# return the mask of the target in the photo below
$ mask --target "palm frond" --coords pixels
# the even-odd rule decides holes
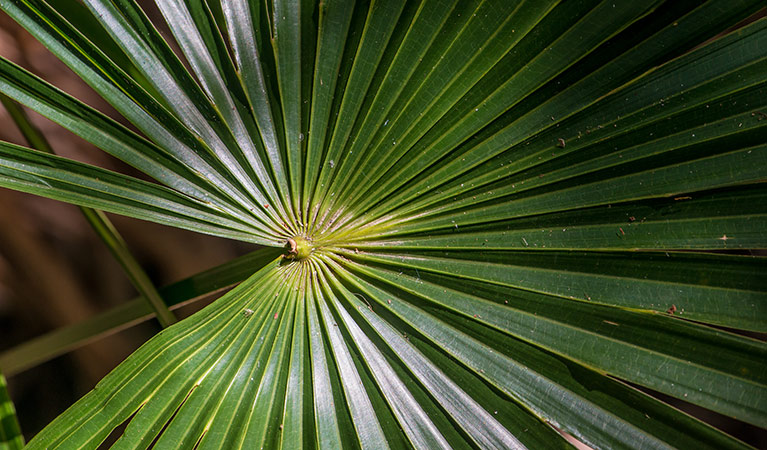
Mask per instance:
[[[765,259],[713,251],[767,248],[767,119],[767,21],[763,19],[719,36],[762,6],[759,1],[660,2],[528,2],[501,0],[345,1],[165,1],[156,3],[180,49],[179,56],[132,0],[84,0],[109,39],[91,40],[43,0],[0,0],[0,5],[138,128],[138,135],[5,60],[0,63],[0,90],[151,176],[155,184],[9,144],[0,144],[0,186],[201,232],[286,249],[234,289],[196,315],[157,334],[33,440],[29,448],[69,447],[95,448],[122,424],[127,424],[115,447],[200,448],[566,448],[561,430],[595,448],[741,448],[745,444],[633,388],[641,386],[757,426],[767,423],[767,344],[723,329],[767,331]],[[113,62],[105,49],[120,47]]]

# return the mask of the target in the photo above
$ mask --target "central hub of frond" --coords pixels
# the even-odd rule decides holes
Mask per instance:
[[[291,238],[288,238],[285,247],[287,251],[286,258],[292,259],[298,261],[303,260],[310,256],[314,248],[314,247],[311,241],[304,237],[299,236],[295,236]]]

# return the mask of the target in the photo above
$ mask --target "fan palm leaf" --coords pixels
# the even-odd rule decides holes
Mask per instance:
[[[201,312],[157,334],[32,440],[30,448],[95,448],[125,423],[115,448],[565,448],[562,430],[594,448],[739,448],[745,444],[639,391],[636,385],[760,426],[767,424],[767,345],[731,330],[767,331],[765,259],[714,251],[764,248],[767,241],[767,113],[767,21],[762,19],[719,37],[720,33],[760,8],[758,1],[651,2],[443,0],[329,1],[165,0],[156,4],[172,35],[178,54],[133,0],[85,0],[93,29],[78,27],[68,20],[68,1],[0,0],[0,5],[136,127],[136,133],[8,61],[0,60],[0,91],[152,177],[154,183],[7,143],[0,144],[0,185],[88,207],[260,245],[285,248],[283,255],[254,266],[250,277]]]

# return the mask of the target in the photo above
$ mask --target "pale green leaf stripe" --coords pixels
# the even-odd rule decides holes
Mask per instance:
[[[328,360],[325,349],[326,345],[323,337],[316,299],[320,298],[321,294],[318,277],[312,276],[309,284],[306,288],[307,296],[306,300],[308,333],[309,333],[309,347],[311,359],[311,379],[313,399],[314,424],[316,432],[316,443],[321,448],[342,448],[343,438],[340,431],[338,410],[333,397],[331,376],[329,372]],[[314,272],[320,270],[315,262],[311,261],[310,266]]]
[[[24,440],[16,415],[15,408],[7,390],[7,381],[2,371],[0,371],[0,449],[5,450],[17,450],[24,447]]]
[[[251,445],[260,445],[266,448],[275,448],[280,440],[279,430],[285,432],[285,426],[282,422],[282,414],[285,399],[284,395],[285,381],[290,354],[291,330],[297,299],[299,295],[294,284],[288,284],[285,288],[285,302],[282,309],[269,316],[269,320],[278,323],[274,345],[269,348],[262,361],[264,373],[256,395],[256,390],[242,392],[240,401],[245,405],[251,405],[246,410],[248,414],[240,414],[242,409],[232,409],[226,413],[238,418],[243,415],[246,422],[246,427],[240,436],[231,435],[229,427],[220,427],[222,432],[227,434],[230,441],[239,442],[241,446],[246,448]],[[292,266],[293,273],[281,278],[293,281],[297,284],[300,277],[299,268]],[[210,437],[206,437],[214,444],[217,442]],[[256,364],[256,370],[260,365]]]
[[[55,330],[0,353],[0,367],[7,375],[14,375],[84,345],[93,340],[111,335],[152,317],[152,312],[145,299],[137,298],[84,321]],[[274,248],[266,247],[230,261],[221,265],[159,289],[160,295],[170,308],[214,294],[242,281],[278,256],[281,250]]]
[[[322,291],[315,291],[317,295],[316,299],[318,312],[334,358],[337,366],[345,394],[346,404],[352,417],[356,436],[362,449],[388,449],[390,446],[385,436],[369,395],[366,391],[352,358],[351,350],[347,344],[328,306],[329,300],[334,294],[323,279],[322,286]]]
[[[425,194],[422,198],[402,197],[398,195],[386,204],[398,199],[405,205],[397,208],[396,215],[406,215],[450,198],[457,199],[449,204],[454,209],[481,201],[487,201],[507,195],[528,192],[537,187],[541,187],[610,169],[626,173],[631,171],[630,162],[640,162],[644,159],[688,148],[718,145],[733,149],[752,144],[754,134],[765,133],[767,126],[755,118],[751,110],[760,106],[753,103],[747,112],[732,115],[728,112],[719,120],[710,120],[698,127],[687,127],[687,122],[680,118],[674,121],[674,128],[684,130],[667,136],[659,136],[663,132],[658,126],[651,133],[659,137],[636,145],[632,144],[638,133],[621,125],[621,132],[600,134],[591,138],[586,135],[566,136],[568,144],[565,149],[551,150],[551,144],[547,142],[544,149],[526,157],[501,160],[501,155],[466,173],[446,187]],[[491,139],[464,154],[459,163],[446,165],[441,177],[423,181],[433,187],[439,186],[451,173],[454,177],[464,164],[468,168],[485,157],[481,149]],[[721,98],[711,103],[738,103],[755,94],[744,88],[737,99]],[[491,191],[477,192],[480,187],[492,182],[503,182]],[[525,171],[544,163],[557,164],[551,169],[538,168],[532,173]],[[594,149],[608,149],[606,154],[593,156]],[[610,145],[610,137],[616,139],[623,138],[623,143]],[[689,115],[697,118],[698,114],[690,104]],[[570,164],[557,163],[557,158],[565,158]],[[767,59],[762,66],[759,71],[767,70]],[[741,72],[732,80],[742,81]],[[575,159],[579,153],[586,155],[581,160]],[[415,188],[408,189],[412,195]]]
[[[202,36],[197,28],[185,2],[174,0],[167,0],[157,4],[193,70],[224,121],[239,149],[239,153],[234,155],[237,160],[244,159],[255,175],[254,179],[263,187],[263,192],[267,194],[271,205],[280,212],[280,222],[289,222],[284,206],[288,186],[283,175],[277,174],[276,187],[265,164],[260,158],[252,137],[243,121],[251,118],[241,117],[223,77],[219,71]],[[243,30],[236,28],[232,32],[252,33],[251,29]]]
[[[479,447],[500,449],[525,448],[522,443],[499,423],[473,399],[415,348],[391,326],[374,313],[371,305],[364,303],[341,285],[334,276],[325,270],[325,275],[344,295],[346,303],[353,305],[407,366],[408,368],[449,413],[452,417]],[[368,351],[374,351],[369,340],[354,323],[348,313],[344,312],[343,316],[348,325],[355,329],[352,333],[356,343],[362,342],[368,346]],[[388,391],[382,384],[388,383],[396,374],[382,372],[381,367],[370,367],[371,372],[379,378],[383,393]],[[414,426],[419,422],[428,421],[428,418],[407,417],[400,419],[403,428]],[[435,448],[436,443],[412,442],[418,448]],[[339,312],[344,307],[337,303],[335,307]],[[348,273],[341,271],[340,275],[345,277]],[[365,360],[370,361],[372,357]]]
[[[261,308],[266,308],[273,303],[273,297],[260,303],[258,292],[265,292],[278,287],[279,261],[275,261],[263,268],[225,296],[198,314],[165,330],[142,347],[100,382],[96,389],[87,395],[55,420],[30,443],[30,448],[46,448],[70,442],[86,447],[102,441],[113,428],[138,411],[131,424],[142,423],[143,417],[160,415],[168,419],[195,386],[208,386],[206,374],[233,343],[232,334],[249,328],[250,319],[271,320],[268,316],[254,313]],[[129,426],[123,437],[125,441],[137,438],[149,444],[152,436],[161,430],[148,427]],[[154,396],[162,388],[169,396]],[[247,310],[255,311],[248,316]]]
[[[240,218],[250,217],[252,221],[252,215],[245,213],[242,207],[217,195],[218,188],[200,172],[210,174],[213,170],[201,161],[197,164],[192,164],[189,158],[180,161],[170,158],[168,152],[144,140],[116,122],[5,59],[0,58],[0,91],[37,112],[52,120],[108,153],[135,167],[159,181],[170,187],[197,198],[202,198],[216,204],[226,212]],[[211,176],[212,180],[216,180],[217,176]]]
[[[347,247],[362,249],[367,248],[429,249],[546,250],[626,250],[721,249],[758,249],[767,247],[767,212],[757,214],[744,214],[739,216],[666,219],[658,217],[640,222],[641,219],[627,219],[617,222],[592,225],[570,225],[564,221],[542,228],[517,228],[501,231],[464,232],[456,234],[442,234],[378,241],[349,243]],[[761,201],[767,202],[767,198],[760,198]]]
[[[455,259],[456,255],[439,251],[440,256],[411,254],[361,253],[342,251],[348,257],[364,262],[389,264],[408,270],[417,269],[568,298],[627,308],[664,312],[673,305],[682,310],[683,317],[719,325],[762,331],[767,330],[767,292],[759,279],[753,279],[738,285],[710,286],[699,284],[696,277],[703,276],[705,269],[699,272],[688,265],[683,279],[662,278],[658,273],[665,267],[670,271],[680,267],[674,258],[659,256],[641,259],[637,257],[619,264],[620,255],[592,253],[544,254],[542,262],[550,266],[520,265],[522,259],[516,255],[514,262],[503,263],[499,261],[472,254],[458,256],[478,259]],[[733,257],[717,259],[720,275],[747,268],[749,272],[739,276],[739,280],[759,270],[763,265],[758,259]],[[638,278],[645,271],[658,279]]]
[[[257,243],[274,245],[274,240],[241,223],[226,219],[209,206],[181,195],[167,188],[103,169],[7,143],[0,142],[0,185],[18,190],[97,209],[205,233]]]
[[[402,145],[402,136],[427,119],[436,120],[495,64],[503,55],[529,32],[553,6],[555,2],[536,2],[482,1],[478,2],[464,2],[462,10],[450,25],[454,28],[447,31],[448,38],[444,41],[436,41],[438,45],[425,54],[425,63],[419,61],[426,73],[415,74],[412,88],[407,86],[390,110],[394,113],[386,117],[378,131],[376,139],[363,148],[366,153],[374,153],[378,156],[367,161],[381,164],[385,161],[397,158],[409,147]],[[323,172],[334,185],[325,187],[325,193],[315,225],[318,230],[327,229],[337,217],[330,215],[333,206],[349,205],[337,202],[336,196],[347,193],[355,193],[362,183],[348,184],[349,179],[364,175],[366,184],[373,184],[374,177],[380,175],[377,169],[366,166],[356,166],[346,163],[337,171],[331,167],[323,166]],[[330,147],[332,159],[339,163],[352,156],[352,160],[356,159],[353,149],[340,151],[339,146],[347,147],[349,139],[367,140],[367,136],[345,136],[338,143],[335,137],[337,129]],[[320,186],[325,186],[327,182],[321,175]],[[315,198],[312,202],[318,202],[321,198]],[[429,111],[436,108],[436,113]]]
[[[305,448],[310,444],[304,442],[304,437],[311,428],[305,413],[309,408],[311,393],[306,387],[311,385],[311,374],[307,363],[308,345],[306,318],[306,305],[310,300],[305,289],[298,294],[294,305],[294,319],[289,354],[290,359],[285,392],[285,404],[282,413],[283,432],[281,436],[280,448],[287,450]],[[304,272],[299,283],[306,288],[311,278]]]
[[[488,300],[453,289],[444,282],[440,285],[413,277],[370,267],[344,262],[351,269],[450,309],[482,323],[488,324],[514,336],[598,370],[757,425],[767,421],[767,411],[760,399],[767,396],[767,380],[761,370],[767,351],[767,344],[729,335],[706,328],[657,316],[644,316],[622,310],[614,311],[577,302],[562,305],[569,300],[547,298],[507,290]],[[727,364],[709,360],[712,354],[725,346],[729,351]],[[554,315],[547,317],[548,309],[568,310],[570,316]],[[641,335],[645,340],[638,340],[635,335]],[[676,348],[685,348],[681,355]],[[659,342],[674,342],[670,346]]]
[[[263,6],[259,4],[252,4],[245,0],[223,0],[221,5],[227,26],[228,41],[231,46],[241,82],[255,120],[268,161],[268,168],[282,194],[287,194],[288,181],[285,176],[275,117],[273,116],[272,107],[263,65],[256,36],[259,32],[260,26],[252,12]],[[288,224],[292,232],[297,232],[297,228],[292,223]],[[283,202],[287,205],[286,199],[282,198]],[[288,213],[292,212],[288,207]]]
[[[313,217],[314,213],[311,209],[313,204],[313,194],[318,184],[317,179],[319,175],[321,164],[325,163],[325,140],[328,133],[333,96],[338,81],[344,46],[351,23],[353,13],[355,8],[349,6],[347,0],[329,0],[324,2],[320,11],[318,32],[314,65],[315,69],[313,82],[309,125],[305,166],[303,197],[305,205],[303,213],[305,218]]]
[[[415,399],[380,351],[366,335],[342,305],[336,295],[331,295],[329,299],[329,303],[337,313],[349,333],[365,364],[375,379],[382,393],[412,445],[416,448],[443,449],[451,448],[444,437]],[[348,301],[353,295],[342,287],[332,275],[323,270],[322,283],[326,288],[326,292],[331,292],[327,286],[338,292]],[[514,438],[507,433],[508,439],[512,444],[509,448],[523,448]],[[486,420],[493,421],[491,417],[485,417]]]
[[[602,43],[653,9],[659,2],[605,3],[598,5],[574,23],[542,51],[530,59],[522,68],[485,96],[474,98],[461,105],[446,113],[440,121],[443,125],[436,125],[437,130],[430,130],[436,136],[420,141],[428,144],[415,143],[432,124],[425,124],[406,136],[394,137],[400,146],[408,150],[403,157],[392,164],[377,164],[369,168],[364,167],[358,172],[375,174],[366,184],[375,188],[369,191],[357,188],[349,200],[352,204],[364,194],[367,199],[387,196],[406,182],[453,150],[459,144],[479,131],[532,92],[591,52]],[[380,184],[379,181],[385,172],[387,176]]]
[[[608,448],[620,441],[623,446],[630,442],[644,441],[650,448],[668,448],[662,442],[645,433],[631,423],[621,419],[609,411],[566,389],[554,380],[546,378],[516,361],[496,352],[475,338],[459,331],[395,297],[389,297],[393,307],[399,309],[400,317],[407,316],[407,322],[411,324],[431,341],[438,343],[441,349],[471,368],[475,373],[498,388],[512,399],[527,406],[538,417],[564,429],[576,431],[578,425],[592,428],[589,437],[603,447]],[[581,419],[588,416],[588,422]]]
[[[405,7],[405,2],[401,0],[392,0],[381,2],[374,2],[369,9],[361,39],[356,51],[350,75],[346,85],[337,118],[332,133],[327,156],[328,164],[323,164],[311,203],[321,205],[316,214],[325,213],[326,207],[325,202],[330,202],[335,194],[330,188],[330,183],[338,175],[330,161],[340,164],[343,149],[352,132],[353,126],[365,98],[366,93],[373,79],[378,63],[381,59],[386,48],[384,43],[388,42],[398,22],[398,18]]]
[[[286,207],[293,207],[296,217],[300,217],[301,211],[304,160],[302,148],[305,137],[302,132],[304,125],[301,114],[303,101],[302,84],[302,59],[310,56],[301,54],[301,40],[307,38],[302,34],[311,32],[310,26],[302,26],[301,19],[307,13],[303,10],[309,7],[311,3],[286,0],[277,0],[272,2],[273,12],[272,17],[274,34],[271,42],[276,61],[278,88],[284,126],[284,137],[287,168],[287,177],[289,181],[289,199],[286,203]],[[346,7],[352,9],[351,4]]]
[[[747,32],[741,32],[683,58],[684,63],[672,63],[642,78],[587,109],[590,114],[579,114],[576,122],[558,122],[554,125],[549,119],[556,109],[557,119],[575,102],[580,101],[579,109],[598,98],[604,85],[601,72],[616,65],[622,70],[633,66],[637,57],[629,59],[631,66],[619,60],[584,79],[548,102],[527,113],[502,130],[459,152],[435,171],[407,188],[398,192],[377,210],[385,210],[399,204],[415,201],[416,205],[448,198],[465,190],[462,185],[480,186],[488,182],[506,177],[513,169],[522,170],[579,150],[586,143],[592,143],[610,136],[635,130],[660,114],[664,117],[678,112],[680,108],[690,108],[722,95],[722,86],[710,82],[715,75],[727,80],[727,91],[743,88],[756,80],[764,80],[764,69],[751,71],[751,79],[742,73],[732,77],[731,71],[746,66],[763,66],[764,59],[759,51],[760,36],[756,25]],[[514,149],[513,156],[483,168],[477,168],[470,174],[456,180],[456,176],[510,148]],[[664,45],[656,45],[656,39],[666,35],[661,33],[643,44],[658,52],[668,52]],[[408,159],[409,169],[423,170],[426,166]],[[425,194],[452,179],[451,188]],[[557,138],[566,138],[566,149],[557,148]],[[693,95],[700,84],[712,84],[698,95]],[[718,59],[716,64],[703,57],[713,52]],[[673,123],[680,128],[688,119],[682,116]],[[704,70],[696,65],[701,58],[707,65]],[[379,200],[378,195],[367,195],[368,206],[371,199]],[[547,127],[544,134],[529,138]],[[684,80],[682,90],[679,89],[679,78]],[[614,71],[608,71],[610,80],[615,76]],[[655,106],[653,115],[646,112]],[[662,108],[656,107],[660,97]],[[408,212],[416,209],[408,205]],[[715,72],[708,70],[713,65]],[[523,140],[529,140],[522,147]]]
[[[476,375],[488,381],[515,400],[525,405],[544,420],[570,432],[596,448],[634,447],[638,441],[648,448],[688,448],[692,445],[701,448],[741,448],[742,444],[732,438],[647,397],[635,403],[625,398],[634,394],[629,388],[619,384],[622,395],[604,385],[600,388],[583,378],[583,373],[576,379],[546,375],[552,368],[539,359],[533,364],[520,362],[525,360],[520,348],[508,350],[517,360],[482,343],[476,334],[463,333],[453,328],[450,323],[443,322],[395,295],[348,274],[344,276],[378,303],[374,307],[387,309],[412,326],[442,349],[472,369]],[[604,384],[616,383],[597,374],[593,374]],[[611,399],[593,393],[603,391],[611,391]],[[685,428],[681,436],[677,427]],[[610,403],[622,397],[616,405]],[[344,264],[337,256],[336,262]],[[667,420],[677,425],[670,426]]]
[[[711,189],[763,181],[765,177],[763,168],[767,166],[767,144],[728,153],[644,171],[612,179],[582,184],[569,188],[511,200],[505,200],[477,205],[467,211],[457,212],[430,218],[441,209],[450,210],[449,206],[435,208],[399,221],[402,225],[394,225],[387,234],[410,232],[419,232],[442,228],[460,227],[466,225],[571,209],[576,205],[580,208],[659,197],[681,196],[700,190]]]
[[[223,166],[206,152],[210,152],[194,134],[161,106],[134,81],[117,67],[95,46],[45,4],[33,0],[17,3],[0,0],[2,8],[52,51],[59,58],[143,132],[197,174],[212,181],[211,185],[239,203],[257,211],[255,204],[236,188],[228,178],[219,173]],[[38,103],[27,101],[26,97],[15,99],[35,109]]]
[[[147,29],[151,32],[147,35],[141,35],[135,27],[137,20],[146,19],[133,3],[121,1],[116,4],[106,0],[86,0],[86,5],[100,18],[103,25],[121,47],[137,64],[142,73],[162,95],[166,103],[170,105],[177,117],[202,138],[220,160],[227,171],[236,178],[247,194],[256,200],[256,207],[261,209],[278,224],[283,221],[276,216],[275,208],[265,208],[271,202],[268,198],[279,198],[273,191],[271,183],[264,185],[269,195],[262,193],[255,184],[254,179],[237,158],[236,153],[236,144],[232,146],[227,145],[228,138],[226,129],[215,130],[213,124],[221,123],[217,113],[212,113],[218,117],[207,118],[201,111],[201,107],[214,111],[207,98],[203,95],[195,100],[191,97],[198,88],[190,78],[183,87],[166,65],[170,60],[162,60],[145,38],[154,39],[155,48],[165,47],[157,31],[150,24]]]
[[[268,245],[274,245],[274,241],[266,236],[261,237],[258,232],[253,232],[221,227],[220,222],[216,224],[208,223],[199,217],[207,214],[194,209],[192,214],[172,210],[190,210],[183,205],[177,204],[170,199],[152,195],[144,190],[139,195],[123,190],[121,185],[93,179],[74,178],[71,183],[49,174],[41,175],[33,168],[33,172],[19,171],[16,159],[9,163],[7,159],[0,155],[0,186],[85,207],[96,209],[211,235]],[[82,182],[86,182],[91,186],[83,186]],[[237,228],[242,226],[238,224],[233,225]]]
[[[651,222],[635,223],[628,221],[586,226],[569,226],[529,229],[441,235],[354,243],[347,245],[359,249],[370,248],[432,249],[543,250],[625,250],[722,249],[757,249],[767,247],[767,214],[718,218],[702,218],[665,221],[659,218]]]

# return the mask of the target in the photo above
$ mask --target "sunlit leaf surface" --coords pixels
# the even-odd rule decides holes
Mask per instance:
[[[200,313],[157,334],[33,440],[29,448],[95,448],[112,434],[116,448],[567,448],[561,430],[595,448],[738,448],[744,444],[631,387],[636,384],[760,427],[767,423],[767,345],[728,330],[767,331],[766,260],[730,250],[767,248],[767,20],[761,20],[720,35],[763,5],[759,1],[645,2],[462,0],[321,1],[165,0],[156,3],[176,42],[171,47],[132,0],[83,0],[103,30],[88,31],[69,24],[64,6],[39,0],[0,0],[0,5],[135,125],[139,135],[9,62],[0,61],[0,90],[154,178],[156,184],[5,143],[0,144],[0,186],[223,237],[285,248],[283,256],[253,268],[253,275]]]

